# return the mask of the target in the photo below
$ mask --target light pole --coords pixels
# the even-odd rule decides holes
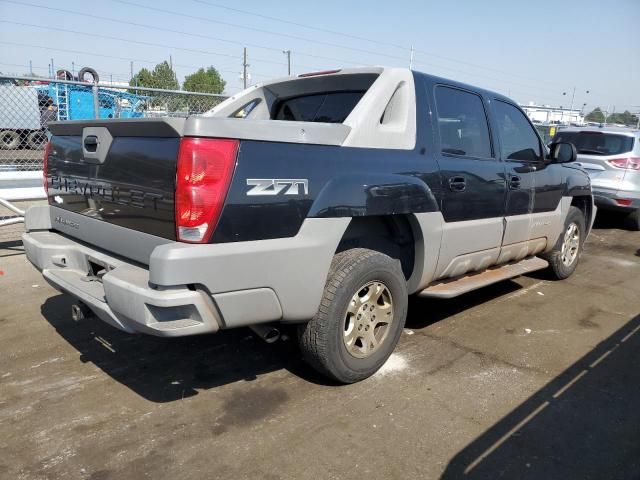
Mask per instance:
[[[573,109],[574,102],[575,98],[576,88],[574,85],[572,92],[571,102],[569,112],[569,118],[570,118],[569,122],[571,121],[571,117]],[[567,92],[563,92],[563,94],[561,95],[566,96],[567,94]],[[590,94],[588,93],[591,91],[587,90],[585,92],[586,94]],[[563,116],[563,114],[561,114],[561,119]]]

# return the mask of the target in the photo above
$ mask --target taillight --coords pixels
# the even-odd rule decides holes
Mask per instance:
[[[608,163],[615,167],[623,169],[640,170],[640,157],[630,157],[626,158],[619,158],[608,160]]]
[[[43,161],[43,183],[46,196],[48,197],[48,177],[47,179],[48,171],[48,158],[52,147],[51,140],[46,145],[44,150]]]
[[[177,163],[175,206],[176,236],[179,241],[194,243],[207,243],[210,239],[217,223],[226,197],[233,173],[239,144],[238,140],[189,137],[181,139]]]

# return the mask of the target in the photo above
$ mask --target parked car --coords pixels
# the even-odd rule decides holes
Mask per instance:
[[[582,127],[559,130],[552,142],[569,142],[576,146],[578,157],[578,162],[590,175],[595,202],[601,211],[620,211],[626,213],[625,221],[628,228],[635,230],[640,230],[640,131],[627,128],[611,127]]]
[[[311,365],[338,382],[356,382],[376,372],[391,354],[404,328],[409,294],[448,299],[507,278],[546,268],[558,279],[568,278],[575,270],[595,213],[587,173],[572,164],[576,152],[571,144],[554,144],[549,153],[518,104],[499,94],[406,69],[358,68],[308,74],[256,85],[218,105],[203,117],[105,120],[53,123],[46,158],[45,179],[50,204],[30,208],[23,240],[28,258],[52,285],[78,299],[72,314],[79,320],[90,311],[120,330],[163,336],[182,336],[248,326],[268,342],[277,339],[281,323],[297,325],[301,349]]]

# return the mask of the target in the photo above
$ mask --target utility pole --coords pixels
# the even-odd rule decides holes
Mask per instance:
[[[54,66],[54,61],[52,57],[51,60],[51,68],[52,78],[55,78],[56,76],[56,74]]]
[[[72,70],[71,72],[73,77],[75,78],[75,63],[76,62],[72,61]]]
[[[243,85],[245,90],[247,87],[247,68],[249,65],[247,62],[247,51],[246,47],[244,47],[243,54]]]
[[[411,46],[410,55],[410,61],[409,68],[412,69],[413,69],[414,59],[415,51],[413,46]]]
[[[29,73],[31,77],[33,77],[33,73],[32,60],[29,60]]]
[[[283,50],[283,55],[284,53],[287,57],[288,75],[289,76],[291,76],[291,50]]]
[[[133,72],[134,70],[133,61],[130,61],[130,78],[132,81],[134,76]]]
[[[175,82],[178,83],[176,71],[175,73],[173,69],[172,57],[170,54],[169,59],[169,65]],[[179,87],[178,88],[179,90]]]

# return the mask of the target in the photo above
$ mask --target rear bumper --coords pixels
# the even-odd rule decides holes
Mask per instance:
[[[635,191],[610,190],[598,188],[593,188],[594,203],[602,210],[612,210],[629,212],[640,208],[640,192]],[[616,200],[631,200],[631,205],[620,205]]]
[[[22,238],[28,259],[41,271],[44,277],[54,288],[69,294],[83,302],[102,320],[117,328],[130,333],[139,332],[162,336],[180,336],[218,331],[222,323],[220,315],[211,298],[205,292],[191,289],[184,285],[170,288],[161,288],[149,284],[149,271],[141,266],[126,262],[74,241],[55,232],[41,231],[24,233]],[[99,281],[90,277],[90,262],[99,265],[106,265],[110,269]]]
[[[151,254],[148,266],[129,260],[51,229],[47,207],[37,206],[27,211],[25,221],[27,231],[22,237],[28,259],[39,269],[50,285],[83,301],[99,318],[120,329],[131,333],[138,332],[161,336],[184,336],[275,321],[298,322],[308,320],[317,312],[332,256],[349,222],[348,218],[326,219],[307,219],[298,234],[291,238],[221,244],[195,245],[173,242],[155,246]],[[105,265],[107,272],[99,279],[92,278],[92,274]]]

